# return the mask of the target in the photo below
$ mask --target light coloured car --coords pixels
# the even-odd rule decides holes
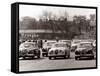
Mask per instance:
[[[94,57],[93,46],[91,42],[81,42],[77,47],[77,49],[75,51],[75,60],[77,60],[81,58],[88,58],[86,57],[93,59],[94,59]]]
[[[21,44],[20,43],[19,50],[19,57],[23,57],[25,60],[26,57],[30,57],[34,58],[35,57],[40,58],[40,49],[38,48],[38,44],[35,42],[29,42],[27,41],[25,42]]]
[[[49,49],[48,54],[48,58],[51,59],[55,59],[57,57],[70,58],[70,46],[65,42],[58,42],[54,44],[53,45],[51,49]]]

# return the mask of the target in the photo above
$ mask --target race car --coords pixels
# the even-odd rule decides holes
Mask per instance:
[[[35,58],[35,57],[40,58],[40,48],[39,50],[38,46],[36,42],[29,42],[27,41],[25,42],[21,44],[20,43],[19,50],[19,57],[23,57],[24,60],[26,57],[30,57]]]
[[[70,49],[69,45],[65,42],[58,42],[54,44],[53,44],[52,48],[48,51],[48,58],[50,59],[54,59],[58,57],[69,58],[70,58]]]
[[[89,58],[94,59],[94,57],[93,46],[91,42],[81,42],[77,47],[77,49],[75,51],[75,60],[79,60],[81,58]]]
[[[50,48],[51,48],[54,43],[56,43],[56,41],[49,41],[51,40],[48,41],[43,43],[42,54],[42,56],[48,56],[48,52]]]

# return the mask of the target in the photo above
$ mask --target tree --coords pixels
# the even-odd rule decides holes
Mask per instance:
[[[73,21],[76,26],[74,27],[77,27],[79,31],[80,35],[81,34],[83,29],[86,29],[86,17],[84,16],[74,16],[73,19]]]
[[[22,21],[18,22],[20,23],[20,27],[19,25],[20,29],[25,29],[23,30],[28,29],[33,29],[37,28],[36,23],[37,25],[37,22],[35,18],[33,18],[26,16],[27,17],[23,17]]]

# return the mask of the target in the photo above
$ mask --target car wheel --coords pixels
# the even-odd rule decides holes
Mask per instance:
[[[79,60],[79,57],[75,57],[75,60]]]
[[[68,58],[70,58],[70,55],[68,55]]]
[[[26,59],[24,55],[23,59]]]
[[[46,58],[48,55],[49,54],[46,54]]]
[[[57,58],[55,57],[49,57],[49,59],[53,59],[52,60]]]
[[[44,54],[44,57],[46,57],[46,54]]]
[[[66,56],[63,57],[66,59]]]
[[[91,59],[94,59],[94,56],[92,56]]]
[[[48,58],[51,60],[51,57]]]
[[[37,58],[40,58],[40,56],[37,56]]]
[[[44,54],[41,55],[44,57]]]
[[[34,59],[34,56],[32,56],[32,59]]]

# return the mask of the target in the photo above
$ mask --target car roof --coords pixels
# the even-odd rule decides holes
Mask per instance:
[[[46,41],[49,42],[57,42],[55,41]]]

